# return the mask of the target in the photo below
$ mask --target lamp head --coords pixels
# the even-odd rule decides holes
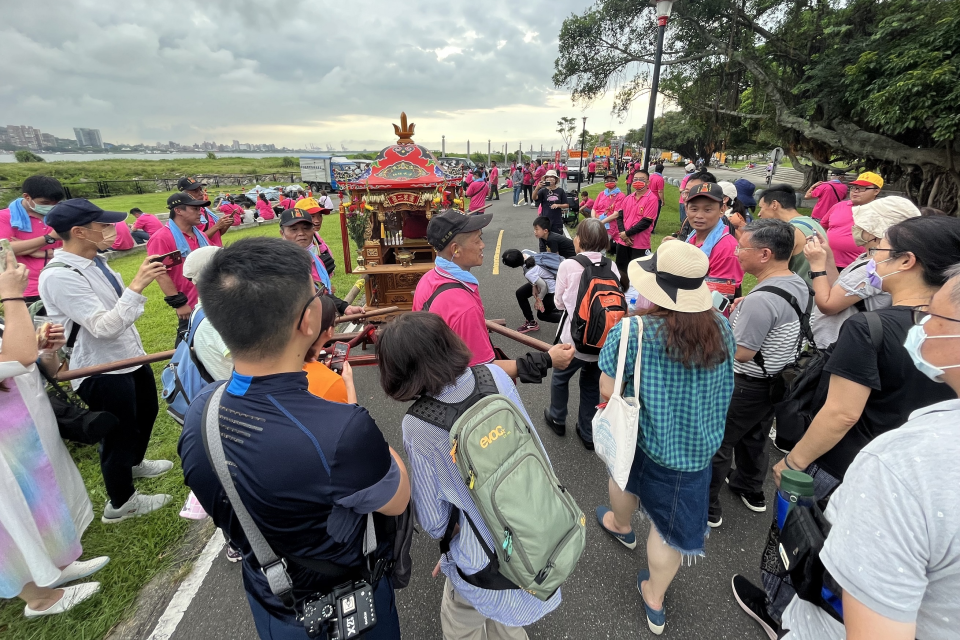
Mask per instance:
[[[672,5],[674,4],[674,0],[650,0],[650,4],[655,6],[659,26],[666,26],[672,12]]]

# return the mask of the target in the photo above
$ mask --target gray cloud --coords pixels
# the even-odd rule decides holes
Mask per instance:
[[[0,35],[0,90],[5,124],[29,124],[60,136],[68,136],[74,126],[100,127],[106,141],[230,141],[291,143],[364,140],[371,148],[393,136],[388,124],[403,110],[416,122],[424,142],[467,137],[485,137],[526,138],[560,145],[553,127],[558,115],[580,115],[551,85],[557,34],[563,18],[586,4],[569,0],[473,5],[428,0],[323,2],[292,0],[127,1],[106,3],[87,0],[37,1],[5,6]],[[594,129],[612,128],[605,104],[589,112],[604,121]]]

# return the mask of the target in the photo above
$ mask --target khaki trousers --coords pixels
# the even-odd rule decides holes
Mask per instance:
[[[528,637],[523,627],[509,627],[490,619],[486,618],[456,592],[450,580],[446,579],[441,608],[441,622],[444,640],[527,640]]]

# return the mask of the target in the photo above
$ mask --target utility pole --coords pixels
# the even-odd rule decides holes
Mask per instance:
[[[581,137],[580,154],[580,169],[578,172],[577,192],[578,198],[580,192],[583,175],[586,165],[584,156],[585,136],[585,124],[587,120],[586,116],[582,116],[583,126]]]
[[[649,101],[648,115],[644,139],[644,151],[643,168],[646,172],[649,168],[652,145],[653,126],[656,110],[656,101],[658,89],[665,31],[672,11],[673,0],[650,0],[656,7],[658,26],[658,30],[654,63],[654,67]]]
[[[446,156],[445,137],[443,134],[442,139],[442,145],[441,156]]]

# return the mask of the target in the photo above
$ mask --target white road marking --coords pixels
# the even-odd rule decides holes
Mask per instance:
[[[159,619],[148,640],[167,640],[172,636],[203,582],[213,563],[224,546],[225,540],[220,529],[217,529],[204,548],[191,572],[182,583]]]

